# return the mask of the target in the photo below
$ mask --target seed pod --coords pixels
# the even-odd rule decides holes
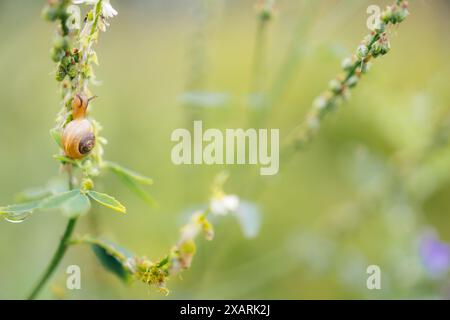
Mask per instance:
[[[55,77],[57,81],[63,81],[66,76],[66,74],[67,74],[65,69],[61,64],[58,68],[57,73],[56,71],[56,75]]]

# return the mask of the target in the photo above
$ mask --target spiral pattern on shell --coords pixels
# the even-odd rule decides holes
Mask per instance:
[[[80,159],[88,155],[92,151],[95,146],[96,141],[93,127],[89,120],[85,119],[78,120],[74,120],[68,124],[63,131],[62,142],[65,154],[70,158],[75,159]]]

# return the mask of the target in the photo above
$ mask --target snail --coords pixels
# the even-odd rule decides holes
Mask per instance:
[[[94,148],[96,139],[93,126],[90,121],[86,117],[86,113],[89,102],[96,97],[88,98],[81,94],[76,94],[72,103],[72,110],[73,120],[67,124],[63,131],[62,138],[62,146],[67,157],[74,159],[80,159],[88,155],[92,150]]]

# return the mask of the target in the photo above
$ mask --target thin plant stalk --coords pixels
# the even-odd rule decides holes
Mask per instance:
[[[328,90],[327,90],[315,100],[307,115],[305,120],[291,130],[282,143],[280,153],[284,155],[280,159],[280,168],[287,166],[297,153],[305,149],[311,142],[318,133],[324,118],[337,108],[339,104],[348,100],[351,91],[369,70],[370,62],[378,57],[383,56],[389,52],[390,48],[386,29],[391,25],[398,25],[409,15],[408,6],[408,1],[404,0],[396,0],[393,5],[387,7],[382,14],[380,28],[373,31],[365,37],[353,56],[344,60],[342,64],[343,72],[330,82]],[[259,183],[253,188],[246,188],[255,196],[262,194],[265,190],[265,183]]]
[[[73,234],[76,224],[78,220],[78,216],[73,218],[69,219],[66,228],[58,246],[47,268],[36,285],[27,299],[29,300],[33,300],[37,297],[56,269],[65,255],[67,250],[70,245],[70,240]],[[73,180],[72,167],[68,167],[69,177],[69,190],[73,190]]]
[[[33,300],[37,297],[56,269],[65,255],[66,252],[70,244],[69,241],[70,240],[79,217],[75,217],[70,219],[56,251],[52,258],[50,263],[40,279],[36,286],[28,297],[28,300]]]
[[[253,61],[250,92],[254,101],[250,104],[257,107],[257,112],[252,113],[251,122],[260,123],[266,111],[267,107],[265,84],[267,73],[267,29],[269,22],[273,19],[274,13],[274,8],[275,0],[262,0],[257,4],[258,14],[258,23],[255,38]]]

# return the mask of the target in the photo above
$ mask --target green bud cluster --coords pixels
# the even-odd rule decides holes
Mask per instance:
[[[308,114],[305,122],[293,130],[288,141],[288,145],[292,145],[296,148],[301,148],[311,140],[320,126],[321,121],[323,117],[336,107],[339,102],[348,98],[350,93],[350,89],[356,87],[362,75],[366,73],[369,69],[371,59],[387,54],[391,48],[389,41],[387,37],[386,29],[390,24],[394,25],[400,23],[409,15],[407,0],[396,0],[394,4],[387,7],[381,14],[381,22],[376,29],[366,36],[356,50],[352,57],[349,57],[343,60],[341,66],[343,72],[334,79],[329,82],[328,90],[321,94],[315,101],[312,108]]]
[[[58,81],[63,81],[67,75],[72,81],[78,74],[78,64],[81,58],[78,49],[74,48],[75,49],[65,51],[65,53],[58,64],[57,68],[56,79]]]
[[[80,54],[76,48],[74,48],[72,41],[73,36],[67,26],[67,20],[69,19],[70,15],[67,10],[72,1],[69,0],[49,0],[43,11],[43,15],[46,20],[59,22],[59,26],[50,53],[51,59],[57,64],[55,78],[57,81],[62,82],[67,76],[71,81],[78,75],[78,68],[77,64],[80,60]]]
[[[388,24],[390,23],[396,25],[394,24],[400,23],[405,20],[405,18],[409,15],[408,6],[408,1],[402,1],[398,0],[394,5],[389,6],[383,11],[381,15],[381,19],[383,23]]]
[[[390,51],[390,43],[386,37],[386,36],[384,33],[373,45],[370,52],[373,57],[376,58],[381,55],[382,56],[386,54]]]
[[[69,32],[66,23],[70,16],[70,15],[67,11],[68,6],[71,4],[71,0],[48,0],[47,4],[44,8],[42,14],[44,19],[48,21],[54,22],[58,20],[60,21],[60,25],[61,31],[63,35],[67,35]]]

